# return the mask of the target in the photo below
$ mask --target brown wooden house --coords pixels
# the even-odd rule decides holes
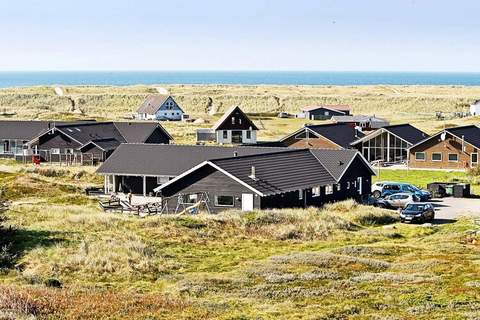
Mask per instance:
[[[444,169],[459,169],[464,170],[478,166],[479,162],[480,138],[480,128],[474,125],[465,126],[445,129],[430,137],[412,146],[409,150],[409,166],[415,168]]]

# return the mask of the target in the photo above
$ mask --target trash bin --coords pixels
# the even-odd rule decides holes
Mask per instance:
[[[453,186],[453,196],[457,198],[469,197],[470,195],[470,184],[457,184]]]
[[[454,185],[447,185],[446,184],[445,189],[446,196],[453,196],[453,189]]]

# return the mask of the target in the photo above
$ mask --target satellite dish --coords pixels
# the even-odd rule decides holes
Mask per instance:
[[[446,134],[447,133],[443,132],[440,137],[442,141],[445,141],[446,139]]]

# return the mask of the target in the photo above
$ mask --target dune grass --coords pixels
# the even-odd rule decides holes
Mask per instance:
[[[200,117],[207,121],[205,125],[163,123],[179,143],[195,143],[195,129],[209,126],[227,109],[233,105],[240,105],[244,111],[254,116],[257,125],[262,129],[259,134],[259,139],[265,140],[276,139],[301,127],[306,121],[302,119],[279,119],[274,116],[280,111],[296,113],[304,106],[319,104],[349,104],[354,114],[373,114],[387,118],[393,123],[410,123],[430,133],[437,131],[448,125],[478,123],[479,118],[450,118],[452,112],[467,112],[469,103],[480,96],[480,87],[444,86],[270,86],[202,85],[164,85],[188,114],[195,118]],[[80,119],[121,120],[131,119],[135,111],[148,94],[156,92],[154,86],[139,85],[122,87],[102,86],[64,86],[65,97],[56,96],[52,87],[0,88],[0,112],[6,112],[7,117],[0,114],[0,119],[46,119],[69,120]],[[446,113],[447,119],[439,122],[435,116],[436,110]],[[218,114],[209,117],[206,112],[210,105]],[[75,108],[72,107],[69,97],[75,101]]]
[[[13,319],[133,319],[209,319],[279,319],[384,319],[479,318],[480,272],[478,266],[479,246],[468,240],[468,230],[477,228],[471,219],[462,219],[455,223],[430,227],[399,224],[396,212],[361,205],[348,201],[327,205],[323,208],[291,209],[248,212],[228,211],[215,215],[200,214],[195,216],[160,216],[141,219],[121,214],[102,213],[94,200],[87,197],[80,187],[97,182],[89,170],[79,176],[80,168],[31,167],[3,161],[0,182],[4,191],[3,196],[12,201],[5,224],[13,225],[17,230],[13,237],[16,256],[13,265],[0,273],[0,318]]]

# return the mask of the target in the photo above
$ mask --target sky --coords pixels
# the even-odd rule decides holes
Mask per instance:
[[[0,71],[73,70],[224,70],[373,71],[480,71],[480,1],[476,0],[209,0],[88,0],[76,1],[54,0],[0,0]]]

